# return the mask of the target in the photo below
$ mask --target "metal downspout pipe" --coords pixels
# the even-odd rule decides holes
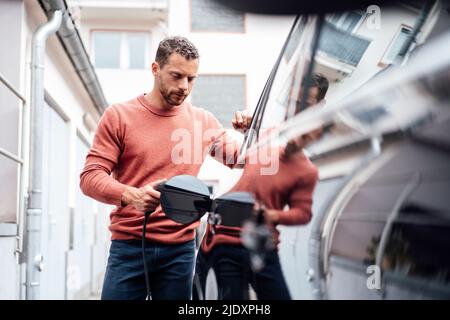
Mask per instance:
[[[65,0],[60,0],[61,9],[63,13],[61,26],[57,32],[58,37],[78,76],[90,97],[100,116],[102,114],[108,105],[108,103],[105,98],[94,68],[91,63],[88,55],[78,31],[72,16],[69,11]],[[52,11],[52,3],[47,0],[39,0],[42,7],[48,16]]]
[[[40,298],[40,273],[43,267],[43,258],[41,252],[41,228],[42,206],[43,164],[43,133],[44,129],[43,124],[44,96],[44,75],[45,47],[48,37],[53,34],[59,29],[62,19],[62,9],[60,1],[51,1],[53,12],[51,19],[37,29],[33,35],[32,44],[31,71],[31,97],[30,101],[31,121],[30,170],[30,177],[28,195],[28,203],[26,216],[27,222],[27,240],[25,298],[28,300],[35,300]]]

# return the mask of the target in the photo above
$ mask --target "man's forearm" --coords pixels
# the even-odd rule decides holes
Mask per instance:
[[[101,202],[118,206],[122,206],[122,196],[127,188],[128,186],[119,182],[116,180],[102,168],[98,166],[92,165],[90,166],[86,166],[80,177],[80,187],[84,194],[95,199],[96,200]]]
[[[210,155],[217,161],[222,163],[230,168],[234,168],[237,164],[237,161],[241,144],[241,142],[236,139],[225,133],[224,133],[215,141],[210,151]]]

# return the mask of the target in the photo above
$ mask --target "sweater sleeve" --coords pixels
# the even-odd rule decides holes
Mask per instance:
[[[120,127],[120,118],[118,112],[112,107],[108,107],[104,113],[98,125],[92,146],[88,153],[84,167],[80,175],[80,188],[84,194],[97,200],[104,203],[121,206],[121,196],[127,186],[119,182],[111,176],[118,163],[119,158],[122,151],[123,131]]]
[[[299,181],[289,196],[288,203],[290,209],[286,211],[279,210],[279,219],[278,224],[285,225],[298,225],[307,224],[311,220],[312,216],[312,200],[313,194],[318,178],[318,174],[317,170],[312,171],[312,172],[301,179]]]
[[[235,166],[240,148],[240,144],[237,139],[230,134],[210,112],[208,112],[208,129],[213,131],[214,133],[211,137],[211,146],[209,152],[210,155],[216,160],[231,168]]]

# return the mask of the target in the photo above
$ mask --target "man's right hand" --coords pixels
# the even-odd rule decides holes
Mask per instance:
[[[156,186],[162,182],[164,182],[168,179],[161,179],[152,182],[140,188],[131,187],[127,187],[123,193],[121,198],[122,202],[122,207],[129,205],[134,206],[137,210],[144,211],[153,211],[159,206],[160,202],[160,192],[154,189]]]
[[[250,128],[251,120],[252,120],[252,116],[249,111],[246,109],[242,111],[236,111],[234,119],[232,121],[233,128],[244,133]]]

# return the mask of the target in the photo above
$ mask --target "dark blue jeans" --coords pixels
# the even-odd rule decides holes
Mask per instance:
[[[193,272],[195,253],[195,242],[194,240],[178,245],[169,245],[150,242],[146,242],[146,257],[149,274],[151,293],[153,300],[187,300],[191,298]],[[101,300],[145,300],[147,293],[141,244],[141,240],[112,240],[111,244],[102,293]]]
[[[212,267],[216,275],[219,293],[219,299],[228,300],[249,300],[249,284],[253,287],[259,300],[290,300],[291,298],[289,291],[282,272],[277,251],[271,251],[266,254],[264,268],[255,273],[251,268],[250,256],[248,250],[242,246],[224,245],[217,245],[208,255],[204,255],[200,250],[198,257],[196,267],[196,271],[199,277],[201,285],[204,291],[208,269]]]

